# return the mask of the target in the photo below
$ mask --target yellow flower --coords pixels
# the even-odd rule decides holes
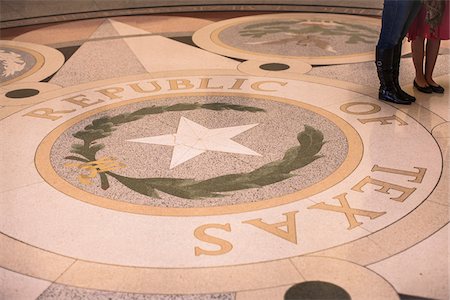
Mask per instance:
[[[100,173],[102,173],[126,167],[126,165],[118,161],[113,157],[103,157],[95,161],[92,161],[84,163],[67,163],[63,166],[77,168],[81,171],[78,177],[79,182],[86,185],[92,185],[92,179],[96,177]]]

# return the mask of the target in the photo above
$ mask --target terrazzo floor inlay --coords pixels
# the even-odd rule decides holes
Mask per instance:
[[[257,14],[235,18],[206,18],[188,16],[138,16],[71,22],[37,28],[0,44],[0,129],[1,153],[0,200],[0,299],[67,299],[79,297],[104,299],[284,299],[305,293],[341,295],[353,299],[398,299],[407,295],[428,299],[448,299],[448,283],[448,211],[448,113],[449,69],[439,64],[435,78],[446,90],[444,95],[422,95],[406,84],[405,90],[415,95],[418,101],[407,107],[379,101],[374,75],[368,71],[381,20],[360,16],[309,13]],[[65,59],[62,53],[48,44],[64,47],[76,45]],[[404,55],[401,66],[411,71],[411,59]],[[348,77],[352,67],[360,67],[348,81],[335,80]],[[449,61],[445,50],[437,62]]]

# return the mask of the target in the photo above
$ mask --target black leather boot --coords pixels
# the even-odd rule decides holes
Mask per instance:
[[[408,105],[412,102],[401,96],[398,91],[394,83],[393,70],[393,60],[394,48],[386,49],[382,49],[376,48],[376,65],[379,81],[380,79],[379,98],[381,100],[392,102],[398,104],[404,104]]]
[[[416,98],[403,91],[399,83],[399,75],[401,56],[402,44],[401,42],[394,47],[393,56],[393,78],[394,84],[398,92],[401,97],[408,100],[412,102],[416,102]]]

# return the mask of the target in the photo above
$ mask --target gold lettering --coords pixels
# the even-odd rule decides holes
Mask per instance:
[[[95,91],[101,93],[108,97],[112,100],[113,99],[118,99],[122,97],[116,94],[124,91],[124,89],[120,87],[111,87],[113,88],[109,88]]]
[[[393,184],[375,179],[374,179],[369,176],[365,177],[365,178],[352,188],[352,190],[359,192],[364,192],[361,188],[367,184],[371,184],[380,186],[381,188],[375,190],[377,191],[385,194],[389,194],[390,189],[396,190],[401,192],[401,195],[397,197],[391,197],[390,199],[401,202],[403,202],[417,189],[415,188],[409,188],[394,184]]]
[[[205,242],[218,245],[220,248],[217,250],[205,250],[199,247],[194,247],[195,256],[206,255],[222,255],[227,253],[231,251],[233,247],[232,244],[225,240],[209,235],[205,232],[207,229],[212,228],[224,230],[231,233],[231,228],[230,224],[207,224],[199,227],[194,231],[194,236],[198,239]]]
[[[83,108],[93,105],[103,102],[104,102],[103,100],[99,100],[95,102],[91,103],[88,102],[93,100],[91,100],[84,97],[87,97],[84,95],[79,95],[72,97],[61,100],[61,101],[65,101],[71,103],[81,106]],[[79,97],[83,97],[79,99],[76,98]]]
[[[258,81],[260,82],[256,82],[251,85],[251,88],[257,91],[267,91],[265,92],[278,91],[275,89],[263,89],[261,86],[264,84],[270,84],[270,83],[274,84],[278,84],[282,86],[288,85],[287,84],[287,82],[273,81]]]
[[[139,93],[146,93],[157,92],[161,90],[161,86],[155,81],[151,81],[150,84],[152,84],[154,88],[153,90],[144,90],[140,87],[139,83],[129,84],[130,87],[135,91]]]
[[[296,222],[295,215],[298,211],[291,211],[293,212],[283,213],[286,217],[286,221],[281,222],[273,224],[268,224],[263,222],[261,218],[242,222],[243,223],[250,224],[254,226],[277,236],[286,240],[292,243],[297,244]],[[286,227],[286,230],[281,229],[281,227]]]
[[[408,171],[389,168],[381,167],[377,165],[374,165],[373,169],[372,167],[372,172],[377,172],[375,171],[390,173],[414,177],[414,179],[407,180],[410,182],[417,183],[421,183],[427,170],[426,168],[414,167],[414,168],[418,170],[418,172]]]
[[[27,116],[39,118],[49,119],[53,121],[54,121],[61,118],[63,116],[53,115],[56,114],[65,114],[70,113],[76,111],[75,109],[71,110],[67,110],[55,111],[53,109],[49,108],[41,108],[32,111],[22,116]]]
[[[199,88],[200,89],[223,89],[223,86],[215,87],[211,87],[210,88],[209,83],[212,78],[202,78],[201,81]]]
[[[194,88],[194,85],[187,79],[180,79],[176,80],[169,80],[170,90],[179,90],[190,89]]]
[[[365,124],[371,122],[380,122],[381,125],[386,125],[391,124],[393,123],[389,122],[394,120],[399,122],[401,127],[409,124],[395,115],[392,116],[384,117],[373,118],[369,119],[358,119],[361,123]]]
[[[236,79],[235,83],[233,85],[230,89],[233,89],[240,90],[242,86],[247,79]]]
[[[349,227],[346,229],[350,230],[355,228],[363,224],[362,222],[358,222],[355,216],[362,216],[370,218],[371,220],[379,217],[385,214],[387,212],[379,212],[357,209],[351,208],[346,198],[347,193],[344,193],[332,198],[339,200],[341,206],[337,206],[326,204],[324,201],[307,208],[310,209],[319,209],[337,212],[344,213],[349,223]]]
[[[355,115],[368,115],[376,113],[380,111],[381,109],[382,108],[378,105],[372,103],[362,102],[350,102],[352,103],[348,103],[341,105],[340,109],[344,112]],[[364,111],[350,111],[349,108],[355,106],[359,106],[361,105],[365,106],[369,106],[372,108],[371,109]]]

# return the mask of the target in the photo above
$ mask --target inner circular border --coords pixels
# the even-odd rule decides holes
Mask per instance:
[[[255,52],[238,48],[224,43],[219,37],[220,33],[230,27],[247,22],[279,18],[288,18],[301,17],[310,18],[319,16],[326,20],[342,20],[352,22],[362,22],[368,25],[377,26],[381,27],[381,23],[380,19],[360,16],[336,14],[318,13],[283,13],[279,14],[266,14],[262,15],[241,17],[222,21],[211,24],[204,27],[194,33],[193,38],[194,43],[200,47],[207,50],[224,55],[242,59],[255,60],[268,60],[279,59],[296,61],[300,60],[313,65],[353,63],[371,61],[374,59],[374,51],[332,56],[292,56]]]
[[[259,210],[282,205],[300,200],[328,189],[343,180],[352,173],[359,164],[363,155],[363,145],[360,135],[352,126],[334,114],[318,107],[295,100],[274,96],[243,93],[214,93],[215,95],[245,97],[278,102],[296,106],[318,114],[334,123],[346,136],[348,144],[348,153],[343,163],[332,173],[323,180],[297,192],[278,197],[262,200],[255,202],[226,206],[184,208],[167,208],[144,205],[134,204],[98,196],[77,188],[59,176],[52,166],[49,158],[52,146],[62,133],[75,124],[95,114],[119,107],[144,101],[155,101],[171,97],[207,96],[212,93],[196,92],[189,93],[168,93],[163,95],[142,97],[127,100],[117,103],[104,106],[76,116],[60,125],[49,133],[42,141],[36,150],[35,161],[36,169],[47,183],[63,193],[81,201],[101,207],[118,211],[147,215],[164,216],[200,216],[221,215]]]

